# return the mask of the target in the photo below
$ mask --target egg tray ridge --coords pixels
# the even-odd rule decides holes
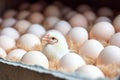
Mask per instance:
[[[33,66],[27,65],[17,62],[13,62],[6,60],[5,60],[1,58],[0,59],[0,80],[93,80],[93,79],[89,79],[82,75],[75,73],[68,73],[56,71],[46,69],[40,66],[35,65]],[[96,80],[110,80],[108,79],[94,79]]]

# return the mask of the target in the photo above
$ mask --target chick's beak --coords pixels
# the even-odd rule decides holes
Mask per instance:
[[[49,43],[50,42],[49,38],[49,34],[45,35],[42,39],[42,41],[45,41]]]

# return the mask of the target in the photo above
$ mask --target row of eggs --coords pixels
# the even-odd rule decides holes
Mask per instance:
[[[119,29],[120,31],[119,24],[119,20],[120,16],[119,15],[114,19],[113,24],[112,26],[111,22],[113,22],[107,17],[113,17],[113,15],[112,11],[108,8],[103,8],[103,10],[99,10],[99,15],[103,16],[96,19],[95,13],[89,8],[91,7],[86,7],[86,10],[83,12],[80,10],[83,14],[79,13],[76,12],[78,11],[74,11],[68,7],[64,7],[62,11],[63,11],[65,20],[60,19],[61,15],[58,6],[54,5],[50,5],[49,7],[48,5],[44,11],[44,13],[45,17],[41,12],[33,12],[31,15],[28,10],[24,10],[22,9],[15,19],[15,15],[17,14],[15,10],[9,10],[3,15],[3,19],[1,18],[0,42],[0,56],[3,58],[13,61],[19,61],[30,65],[34,65],[35,64],[43,66],[43,67],[48,69],[50,64],[47,58],[44,54],[40,52],[42,43],[42,37],[46,32],[46,31],[50,29],[54,29],[60,31],[64,36],[68,36],[71,40],[77,44],[79,43],[80,47],[77,53],[72,53],[68,54],[61,58],[60,62],[59,63],[59,67],[61,67],[69,72],[74,72],[74,71],[83,73],[92,78],[104,77],[103,73],[99,68],[94,65],[88,65],[81,56],[86,56],[96,60],[96,65],[101,64],[106,64],[119,63],[120,61],[119,57],[120,51],[120,45],[119,40],[120,36]],[[94,24],[90,25],[94,20]],[[36,3],[39,7],[38,3]],[[103,14],[103,12],[105,13],[107,14]],[[31,8],[34,9],[36,8]]]

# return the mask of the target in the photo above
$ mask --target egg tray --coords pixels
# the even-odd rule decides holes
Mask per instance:
[[[0,59],[0,80],[110,80],[108,79],[100,79],[102,78],[96,79],[91,79],[87,78],[83,75],[82,75],[75,73],[68,73],[56,71],[51,70],[43,68],[43,67],[35,65],[33,66],[27,65],[17,62],[13,62],[6,60],[5,60],[1,58]],[[117,80],[118,79],[117,77],[113,80]]]

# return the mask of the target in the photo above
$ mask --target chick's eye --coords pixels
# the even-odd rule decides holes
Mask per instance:
[[[53,40],[55,40],[55,37],[50,38]]]

